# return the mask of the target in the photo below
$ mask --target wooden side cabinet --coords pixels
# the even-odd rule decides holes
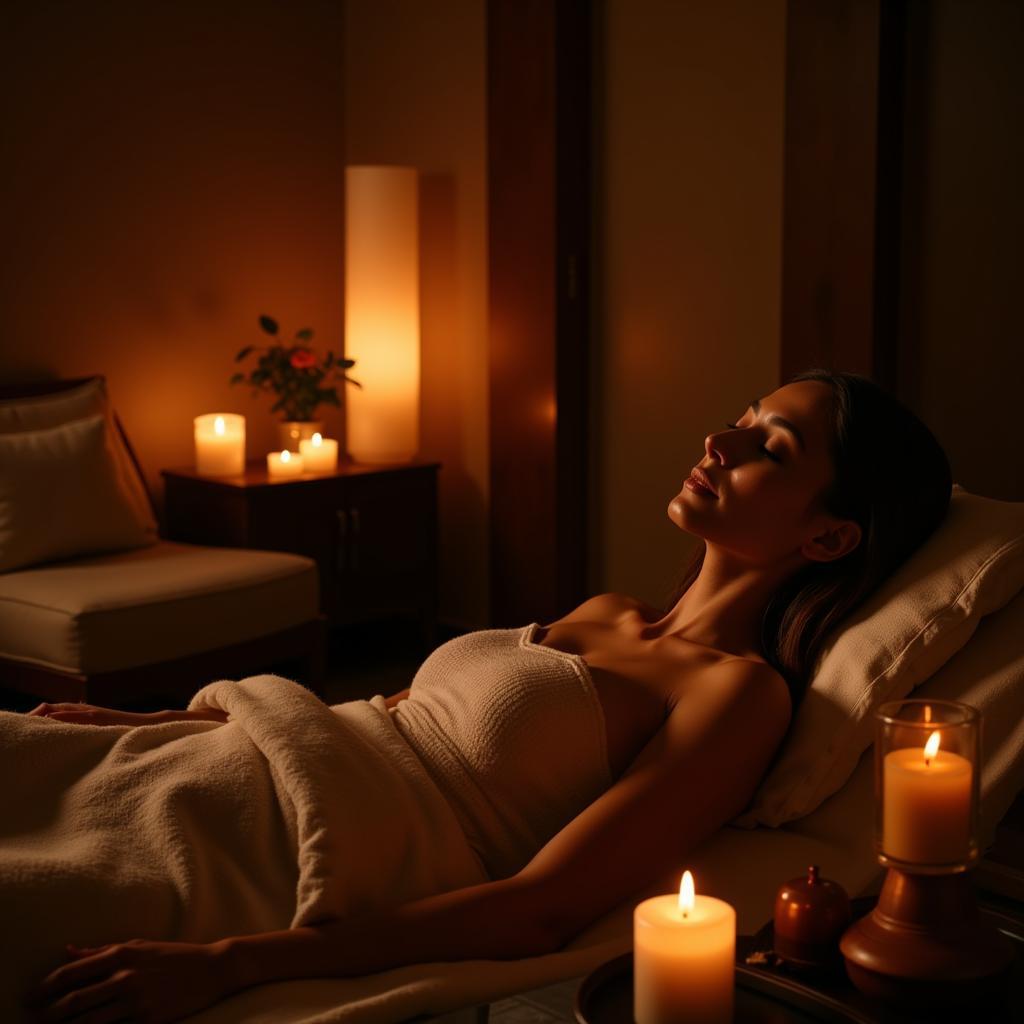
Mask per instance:
[[[340,463],[336,471],[285,480],[269,479],[265,464],[250,463],[242,477],[203,477],[188,469],[164,470],[166,538],[190,543],[294,552],[315,559],[320,570],[321,607],[332,625],[352,624],[399,615],[415,617],[420,623],[425,651],[434,647],[437,597],[437,463],[417,462],[399,465]]]

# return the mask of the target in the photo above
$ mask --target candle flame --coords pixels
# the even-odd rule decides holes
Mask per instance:
[[[311,442],[313,446],[317,447],[322,445],[322,438],[320,432],[315,432],[312,436]]]
[[[214,432],[218,435],[224,436],[225,432],[225,422],[222,416],[216,416],[214,424]]]
[[[931,709],[930,705],[925,705],[924,710],[924,719],[925,723],[930,723],[932,719],[931,713]]]
[[[693,909],[695,900],[695,894],[693,877],[691,871],[685,870],[682,878],[679,896],[679,908],[684,917]]]
[[[929,764],[931,759],[935,757],[938,751],[940,743],[940,732],[936,729],[930,736],[924,747],[924,754],[926,765]]]
[[[289,450],[283,450],[281,453],[281,463],[288,463],[291,458],[291,454]]]

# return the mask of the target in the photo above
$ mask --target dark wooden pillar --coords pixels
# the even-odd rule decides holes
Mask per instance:
[[[869,374],[887,388],[895,388],[897,367],[904,42],[906,14],[904,0],[789,0],[787,9],[781,380],[812,365]]]
[[[558,618],[585,598],[587,522],[587,440],[590,169],[590,4],[584,0],[489,0],[487,8],[490,366],[491,621],[500,627]]]

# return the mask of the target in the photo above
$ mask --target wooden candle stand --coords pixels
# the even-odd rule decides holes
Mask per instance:
[[[850,981],[865,994],[903,1008],[947,1010],[981,1009],[1000,1000],[1015,952],[1009,940],[979,915],[970,874],[911,874],[890,866],[876,908],[850,927],[839,942]]]

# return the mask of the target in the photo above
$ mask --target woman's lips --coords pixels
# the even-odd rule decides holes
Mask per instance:
[[[685,487],[698,494],[717,499],[717,495],[708,487],[704,483],[698,476],[691,474],[684,483]]]

